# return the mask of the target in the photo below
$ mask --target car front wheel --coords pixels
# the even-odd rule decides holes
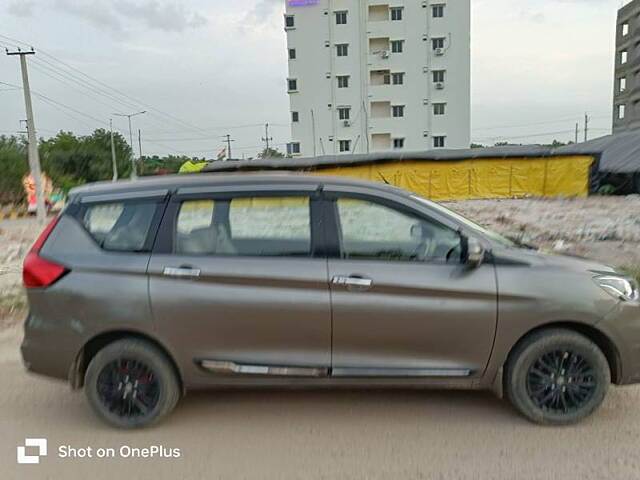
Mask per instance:
[[[602,403],[607,393],[610,382],[610,371],[608,363],[604,355],[597,345],[581,334],[566,329],[550,329],[537,332],[524,339],[515,349],[509,357],[506,367],[505,389],[507,397],[516,408],[529,419],[540,424],[562,425],[576,423],[593,413]]]
[[[90,362],[85,375],[85,391],[89,402],[96,414],[112,426],[123,428],[136,428],[151,425],[165,416],[175,407],[180,395],[179,382],[174,368],[164,353],[152,344],[143,340],[133,338],[120,340],[108,345],[98,352]]]

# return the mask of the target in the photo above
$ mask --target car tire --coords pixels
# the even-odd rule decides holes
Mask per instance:
[[[505,392],[508,399],[525,417],[536,423],[550,425],[566,425],[576,423],[593,413],[602,403],[607,393],[611,379],[609,365],[604,355],[597,345],[581,334],[565,329],[548,329],[531,334],[518,344],[510,355],[506,365],[505,376]]]
[[[112,426],[120,428],[137,428],[149,426],[159,421],[172,411],[180,397],[180,387],[177,374],[173,365],[164,353],[151,343],[140,339],[131,338],[117,341],[106,346],[95,355],[89,364],[85,376],[85,393],[92,408],[98,416]]]

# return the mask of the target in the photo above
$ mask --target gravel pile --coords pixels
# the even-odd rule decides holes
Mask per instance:
[[[579,254],[618,266],[640,266],[640,195],[631,195],[624,197],[599,197],[556,199],[537,199],[478,200],[447,202],[446,206],[457,211],[480,224],[505,235],[518,238],[527,243],[542,247]]]

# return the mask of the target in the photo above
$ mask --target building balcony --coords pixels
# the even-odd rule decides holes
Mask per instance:
[[[380,51],[380,53],[372,54],[368,55],[368,60],[367,60],[370,70],[389,70],[390,68],[391,53],[387,50],[385,51]]]

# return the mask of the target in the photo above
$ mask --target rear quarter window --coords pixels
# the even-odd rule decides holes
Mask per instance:
[[[87,231],[100,247],[106,250],[124,252],[140,252],[149,250],[148,240],[151,226],[159,204],[151,201],[142,201],[138,202],[124,202],[104,203],[89,205],[83,209],[80,220]]]

